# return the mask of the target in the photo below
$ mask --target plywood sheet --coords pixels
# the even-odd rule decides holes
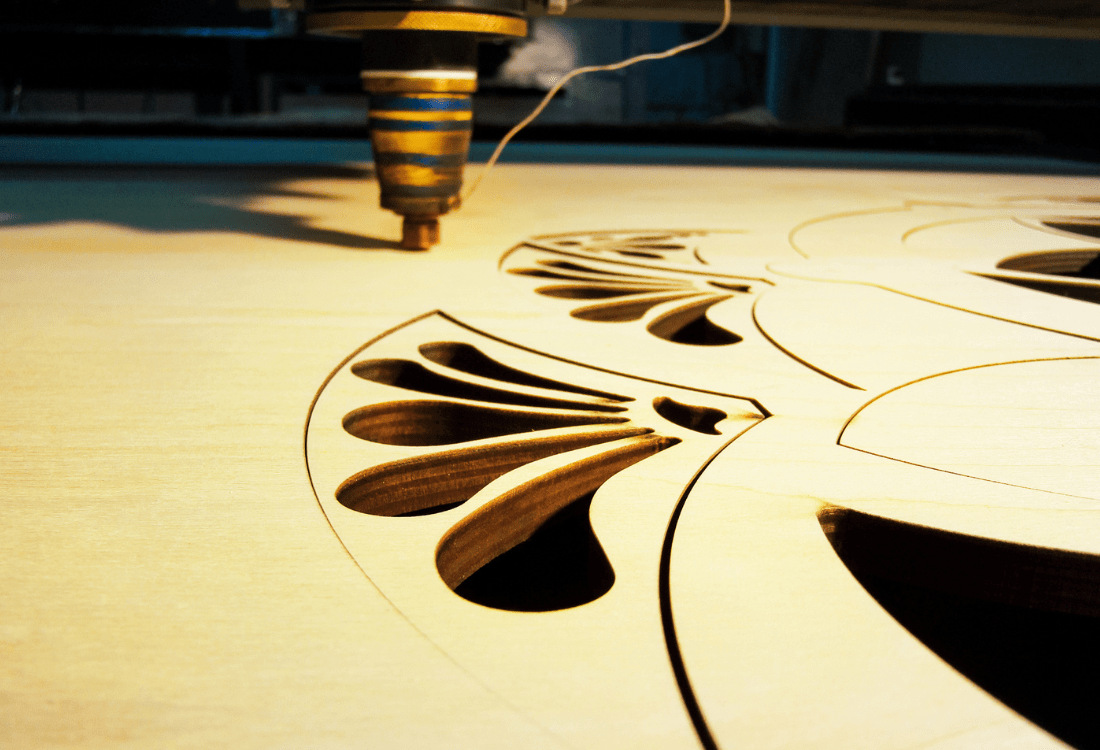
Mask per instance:
[[[1093,621],[1099,613],[1100,503],[1093,487],[1092,377],[1100,342],[1091,260],[1098,252],[1096,182],[1077,178],[812,170],[524,165],[498,167],[465,208],[444,220],[444,244],[422,254],[396,248],[397,219],[379,210],[370,170],[20,169],[0,179],[0,360],[3,475],[0,741],[10,747],[827,747],[1045,747],[1092,742],[1074,705],[1053,716],[956,656],[905,609],[898,590]]]

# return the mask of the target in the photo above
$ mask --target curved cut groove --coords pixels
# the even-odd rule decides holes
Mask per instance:
[[[479,569],[531,537],[546,521],[568,505],[595,491],[606,481],[618,472],[679,442],[676,438],[648,435],[630,440],[624,444],[550,472],[512,489],[483,506],[460,521],[445,534],[437,547],[436,560],[440,575],[451,589],[455,590]]]
[[[663,259],[663,256],[657,253],[640,251],[620,250],[619,254],[624,256],[647,259],[655,259],[659,260]]]
[[[728,299],[731,295],[724,295],[679,308],[668,313],[652,321],[647,328],[651,334],[668,341],[675,343],[700,346],[718,346],[734,344],[743,340],[741,336],[711,322],[706,314],[708,309],[719,302]]]
[[[676,425],[704,434],[715,435],[721,434],[716,428],[717,424],[728,417],[728,414],[720,410],[708,407],[686,404],[679,402],[667,397],[659,397],[653,400],[653,408],[662,417]]]
[[[586,414],[535,413],[454,402],[418,400],[379,403],[354,410],[344,417],[343,426],[348,433],[363,440],[382,444],[408,446],[428,446],[445,445],[565,427],[625,423],[628,418]]]
[[[751,286],[744,284],[735,284],[710,280],[707,283],[711,286],[723,290],[744,293],[751,293]]]
[[[420,514],[427,510],[441,511],[463,503],[495,479],[516,468],[537,460],[568,451],[626,438],[646,435],[652,431],[646,428],[625,427],[597,429],[571,435],[547,437],[458,449],[400,460],[379,465],[352,476],[336,490],[336,499],[347,508],[370,515],[389,516]]]
[[[632,398],[562,382],[529,373],[503,364],[491,358],[472,345],[458,342],[435,342],[419,346],[420,354],[433,363],[468,374],[518,385],[548,389],[592,396],[620,402],[632,401]]]
[[[1095,636],[1100,627],[1100,556],[1096,556],[991,540],[897,521],[830,506],[819,514],[820,523],[835,551],[859,582],[896,620],[952,666],[1003,703],[1076,748],[1100,747],[1100,733],[1095,722],[1095,691],[1100,670],[1100,647]]]
[[[569,299],[603,299],[649,293],[657,289],[676,288],[672,286],[655,287],[651,286],[606,286],[601,281],[599,285],[566,285],[539,287],[534,291],[545,296]]]
[[[552,268],[563,270],[623,278],[643,280],[651,280],[666,283],[670,283],[668,279],[652,275],[629,273],[620,270],[610,271],[573,262],[554,260],[540,260],[539,264]]]
[[[589,512],[593,493],[589,493],[553,515],[526,540],[484,565],[454,590],[464,599],[488,607],[510,611],[543,612],[572,608],[594,601],[611,589],[615,579],[614,571],[592,528]]]
[[[542,278],[587,284],[596,284],[604,286],[643,286],[657,288],[665,288],[682,286],[674,282],[628,277],[618,278],[614,276],[598,275],[595,271],[586,276],[579,273],[568,273],[532,268],[509,269],[510,274],[536,278]]]
[[[687,249],[683,244],[661,243],[641,243],[634,241],[626,243],[626,247],[633,249],[644,249],[664,251],[681,251]]]
[[[439,396],[521,406],[607,412],[624,412],[624,407],[601,403],[584,403],[524,394],[467,382],[436,373],[413,361],[398,359],[377,359],[357,363],[350,368],[356,376],[372,382]]]
[[[1014,271],[1075,277],[1097,278],[1097,276],[1088,274],[1085,270],[1100,260],[1100,251],[1084,250],[1055,250],[1017,255],[1005,259],[997,264],[997,268]]]
[[[640,320],[651,309],[663,303],[698,295],[695,292],[667,294],[637,299],[622,300],[577,308],[571,311],[571,316],[579,319],[600,322],[628,322]]]
[[[1047,226],[1059,230],[1091,238],[1100,238],[1100,222],[1070,222],[1048,221],[1043,223]]]
[[[1034,278],[1013,277],[990,274],[976,274],[982,277],[1036,291],[1095,304],[1100,304],[1100,285],[1081,281]]]

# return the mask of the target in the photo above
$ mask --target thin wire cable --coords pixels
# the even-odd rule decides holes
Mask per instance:
[[[514,136],[536,119],[564,85],[574,78],[585,73],[615,71],[643,62],[670,58],[683,52],[706,44],[717,38],[729,27],[731,18],[731,0],[724,0],[724,12],[722,21],[716,29],[705,37],[673,47],[662,52],[641,54],[612,64],[604,65],[582,66],[571,71],[558,80],[532,112],[506,134],[497,146],[479,175],[463,197],[464,202],[470,198],[484,178],[496,163],[504,149]]]

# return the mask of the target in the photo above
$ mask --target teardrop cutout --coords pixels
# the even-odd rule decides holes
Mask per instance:
[[[609,412],[624,412],[624,407],[602,403],[584,403],[525,394],[489,387],[452,378],[429,370],[419,363],[401,359],[377,359],[355,363],[351,369],[353,374],[368,381],[439,396],[522,406]]]
[[[418,350],[424,358],[436,364],[468,374],[494,380],[527,386],[587,395],[622,402],[632,401],[632,398],[562,382],[529,373],[506,365],[488,356],[472,345],[458,342],[434,342],[421,345]]]
[[[614,417],[595,414],[572,414],[527,412],[454,402],[417,400],[389,402],[374,404],[354,410],[344,417],[343,426],[348,433],[367,441],[390,445],[413,446],[431,446],[453,444],[564,427],[623,423],[629,420],[625,417]]]
[[[674,343],[699,346],[720,346],[734,344],[743,340],[741,336],[711,322],[706,314],[708,309],[719,302],[728,299],[730,295],[723,295],[701,302],[688,305],[672,311],[652,321],[648,326],[649,332],[658,337]]]
[[[592,528],[589,511],[594,491],[574,501],[552,516],[527,539],[486,564],[455,588],[455,593],[476,604],[497,609],[526,612],[544,612],[570,608],[593,602],[611,589],[615,579],[614,571]]]

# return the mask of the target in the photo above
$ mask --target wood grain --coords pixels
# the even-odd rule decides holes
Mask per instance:
[[[1070,715],[1052,718],[955,658],[885,595],[904,588],[1092,618],[1100,544],[1100,502],[1095,493],[1094,366],[1100,351],[1096,304],[997,279],[1006,274],[1058,285],[1060,264],[1086,262],[1097,238],[1058,227],[1096,222],[1096,180],[1037,176],[771,169],[503,165],[447,224],[444,245],[423,254],[396,249],[397,220],[378,209],[369,171],[19,169],[0,178],[0,299],[2,508],[0,587],[0,744],[12,747],[608,747],[1035,748],[1089,745]],[[476,603],[461,586],[541,533],[565,501],[591,502],[586,531],[614,573],[610,587],[578,588],[587,600],[546,611]],[[557,572],[583,579],[584,562]]]

